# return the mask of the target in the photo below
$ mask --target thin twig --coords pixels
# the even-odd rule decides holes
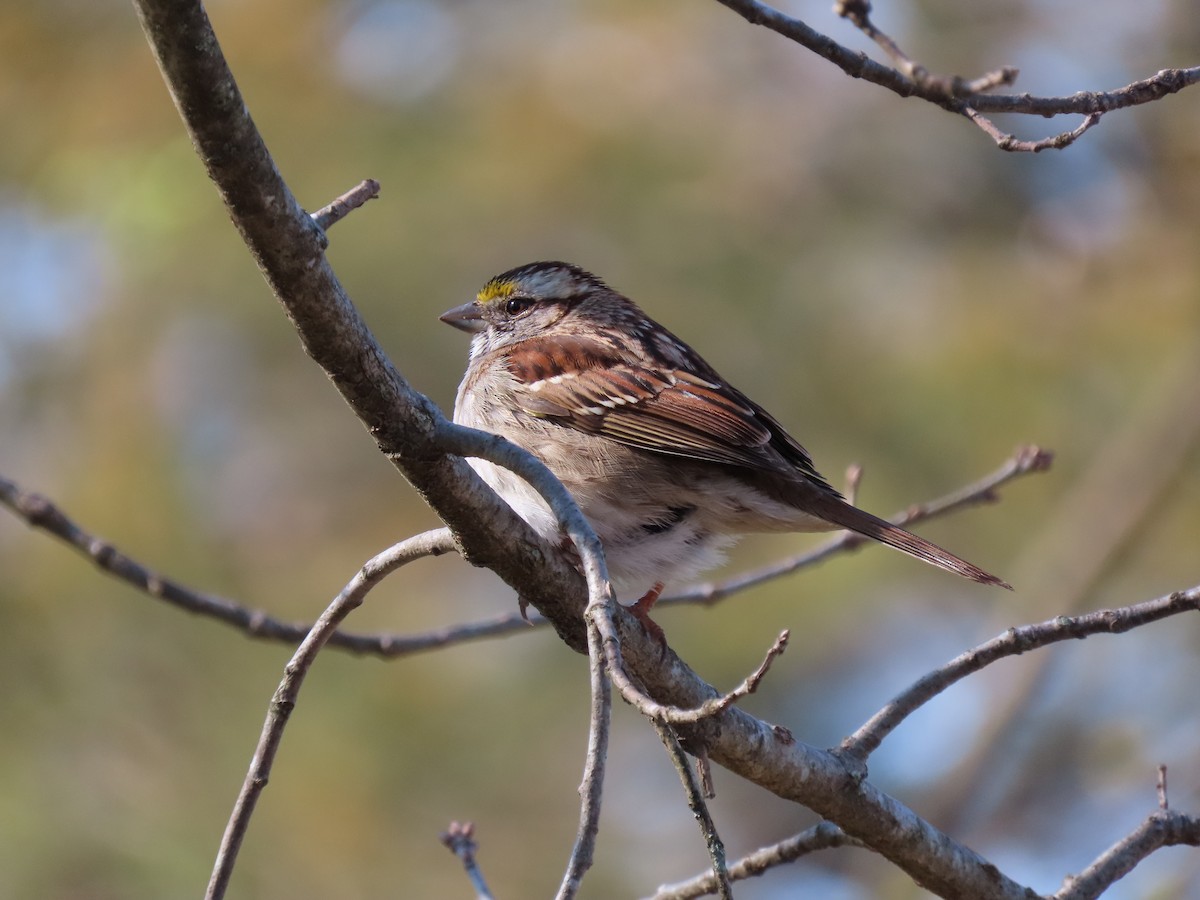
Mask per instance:
[[[857,463],[853,463],[847,467],[845,475],[845,485],[843,489],[843,496],[850,505],[856,505],[858,495],[864,471],[863,465]]]
[[[716,795],[710,760],[703,748],[698,748],[695,758],[695,765],[696,775],[700,785],[702,796],[707,800],[714,799]]]
[[[579,555],[589,594],[588,607],[596,603],[615,608],[616,603],[601,543],[591,526],[568,491],[546,465],[530,452],[494,434],[458,425],[442,419],[437,428],[438,443],[444,451],[464,457],[480,458],[505,468],[524,479],[545,501],[555,516],[561,530],[569,536]]]
[[[867,31],[908,73],[879,63],[842,45],[803,22],[757,0],[716,0],[752,24],[761,25],[795,42],[837,66],[848,75],[879,85],[903,97],[915,96],[961,116],[969,106],[978,114],[1011,113],[1043,117],[1073,114],[1091,116],[1156,101],[1200,82],[1200,67],[1161,70],[1154,75],[1114,90],[1097,92],[1081,91],[1068,96],[1042,97],[1027,94],[1002,94],[984,93],[998,86],[1012,83],[1017,77],[1017,69],[1002,67],[975,80],[930,76],[924,67],[908,59],[891,40],[877,30]],[[1011,150],[1030,150],[1068,146],[1060,134],[1043,147],[1040,142],[1016,142],[1004,148]],[[864,7],[866,3],[840,4],[852,7]]]
[[[1169,810],[1167,790],[1167,768],[1165,764],[1160,764],[1157,768],[1157,780],[1156,787],[1159,809],[1165,812]]]
[[[1116,634],[1184,612],[1200,610],[1200,585],[1190,589],[1122,608],[1102,610],[1078,616],[1062,616],[1037,624],[1013,628],[1003,634],[964,653],[920,679],[890,702],[841,744],[839,752],[846,757],[861,761],[866,759],[907,716],[953,684],[996,661],[1066,640],[1079,639],[1098,634]]]
[[[73,546],[107,574],[116,577],[140,591],[190,612],[219,620],[256,638],[297,645],[311,629],[311,623],[288,622],[222,597],[194,590],[159,574],[121,552],[106,541],[82,529],[51,500],[0,476],[0,502],[26,523]],[[534,613],[527,618],[515,613],[410,635],[352,633],[339,630],[330,637],[328,645],[357,654],[394,658],[460,643],[527,631],[550,624],[545,618]],[[861,546],[864,541],[851,533],[845,532],[809,551],[724,581],[700,584],[660,599],[655,607],[701,604],[712,605],[740,592]],[[997,500],[996,490],[1020,476],[1049,469],[1052,454],[1035,447],[1022,447],[994,473],[936,500],[913,506],[890,520],[903,526],[945,515],[968,506]],[[457,550],[449,531],[444,529],[442,544],[433,556]],[[855,478],[848,470],[847,490],[853,490]]]
[[[785,840],[754,852],[729,865],[728,871],[731,882],[761,875],[772,868],[793,862],[802,857],[821,850],[845,846],[863,846],[860,841],[848,835],[833,823],[825,821]],[[686,881],[660,886],[651,900],[692,900],[715,893],[717,886],[713,872],[706,872]]]
[[[558,895],[559,900],[570,900],[576,896],[584,875],[591,865],[598,829],[611,708],[610,686],[605,674],[606,661],[610,677],[616,677],[616,669],[627,680],[620,660],[619,643],[615,630],[611,633],[616,652],[614,657],[607,657],[604,647],[605,640],[594,624],[598,617],[610,622],[616,603],[600,541],[568,491],[546,466],[531,453],[494,435],[443,421],[438,431],[443,449],[462,456],[481,458],[512,471],[533,487],[551,508],[561,529],[569,535],[579,554],[590,594],[585,612],[592,697],[590,735],[584,779],[581,788],[582,797],[579,830]]]
[[[789,633],[786,629],[777,639],[758,668],[735,689],[723,695],[713,695],[697,706],[684,708],[658,702],[648,695],[640,685],[636,684],[625,668],[612,606],[590,606],[586,614],[590,624],[596,629],[601,639],[611,679],[624,699],[649,719],[659,722],[682,725],[695,724],[723,713],[739,699],[753,692],[774,661],[786,648]]]
[[[493,900],[493,896],[488,887],[475,858],[475,852],[478,848],[474,838],[474,824],[470,822],[460,823],[452,820],[446,832],[440,836],[441,842],[459,858],[476,892],[476,900]]]
[[[1071,144],[1099,122],[1103,114],[1099,112],[1088,114],[1080,125],[1074,129],[1035,141],[1021,140],[1009,133],[1003,132],[989,118],[982,115],[970,106],[965,106],[962,113],[992,138],[1000,149],[1011,152],[1029,152],[1036,153],[1048,149],[1062,149]]]
[[[109,542],[83,529],[46,496],[24,490],[12,481],[0,476],[0,502],[30,526],[53,536],[72,546],[104,572],[146,594],[185,611],[215,619],[256,638],[296,645],[312,630],[312,623],[287,622],[271,616],[264,611],[245,606],[226,598],[192,589],[160,574],[126,555]],[[358,654],[391,658],[462,642],[504,634],[514,630],[513,617],[503,616],[489,620],[435,630],[417,635],[365,634],[337,631],[328,640],[329,645]],[[439,539],[428,555],[439,556],[456,550],[449,529],[438,529]]]
[[[1150,814],[1138,827],[1103,853],[1079,875],[1067,877],[1061,889],[1048,900],[1093,900],[1103,894],[1110,886],[1130,872],[1143,860],[1160,848],[1179,845],[1200,846],[1200,818],[1160,809]]]
[[[284,675],[271,700],[260,737],[248,771],[222,838],[206,894],[206,900],[220,900],[225,894],[243,840],[257,801],[266,784],[287,723],[306,675],[317,655],[341,620],[363,602],[367,593],[388,574],[409,562],[436,553],[443,539],[440,528],[409,538],[370,559],[330,604],[285,666]]]
[[[716,894],[723,900],[732,900],[733,896],[730,875],[727,867],[725,849],[705,801],[704,791],[689,762],[688,758],[672,728],[663,722],[651,721],[681,779],[689,806],[703,835],[712,865],[712,876]]]
[[[673,724],[692,724],[719,714],[744,697],[755,692],[773,663],[786,649],[790,636],[789,630],[785,629],[780,634],[759,666],[739,685],[731,691],[709,701],[694,709],[688,710],[668,709],[664,718]]]
[[[514,472],[534,488],[550,507],[563,531],[569,535],[579,554],[588,588],[588,602],[584,612],[591,679],[592,698],[589,743],[581,794],[580,823],[575,843],[557,896],[558,900],[570,900],[576,896],[583,877],[592,864],[598,830],[611,710],[610,686],[605,674],[606,663],[609,677],[629,680],[620,657],[619,642],[614,629],[610,632],[615,654],[609,657],[605,651],[605,640],[594,624],[600,618],[609,622],[617,606],[600,541],[568,491],[546,466],[528,451],[489,433],[443,422],[438,431],[444,450],[461,456],[481,458]]]
[[[611,719],[611,686],[605,670],[605,660],[599,633],[592,627],[588,627],[590,688],[591,692],[589,737],[583,778],[579,790],[581,798],[580,821],[573,849],[556,900],[569,900],[577,895],[583,876],[592,865],[598,830]]]
[[[990,90],[1000,86],[1012,86],[1020,72],[1014,67],[1002,67],[970,81],[957,76],[934,75],[924,66],[911,59],[890,36],[878,29],[870,18],[871,4],[865,0],[838,0],[834,6],[834,12],[850,21],[883,49],[896,65],[900,72],[917,84],[952,98],[966,96]]]
[[[335,199],[330,204],[311,214],[311,218],[321,229],[325,231],[370,200],[378,197],[381,189],[379,182],[373,179],[366,179],[358,185]]]
[[[1047,471],[1053,462],[1053,452],[1033,445],[1022,446],[994,472],[975,482],[930,502],[914,505],[888,520],[894,524],[907,526],[955,512],[961,508],[998,501],[997,489],[1009,482],[1028,474]],[[870,540],[852,532],[843,532],[810,550],[792,557],[720,582],[695,585],[680,592],[660,598],[654,608],[682,604],[714,604],[744,590],[816,564],[836,555],[870,544]]]
[[[1030,535],[1028,559],[1015,573],[1023,583],[1037,585],[1041,595],[1054,597],[1053,604],[1059,616],[1086,613],[1100,587],[1135,545],[1149,532],[1189,471],[1189,461],[1200,446],[1200,342],[1193,340],[1182,351],[1169,357],[1133,409],[1122,417],[1118,429],[1097,451],[1035,535]],[[1006,681],[1003,699],[989,704],[989,714],[970,750],[952,771],[942,773],[937,789],[928,801],[931,815],[952,831],[963,831],[988,819],[1022,778],[1021,773],[1034,751],[1019,737],[1044,714],[1058,655],[1046,653],[1024,662]]]

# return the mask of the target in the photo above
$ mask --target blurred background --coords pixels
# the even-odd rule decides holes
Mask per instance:
[[[1005,488],[1002,501],[920,529],[1015,584],[1015,594],[981,588],[883,550],[869,549],[707,609],[664,610],[658,619],[683,657],[719,687],[736,685],[785,626],[793,644],[746,708],[821,747],[835,744],[916,677],[1010,626],[1153,597],[1200,582],[1200,88],[1112,115],[1068,151],[1007,156],[970,123],[856,80],[713,2],[212,0],[207,7],[254,116],[300,203],[314,210],[367,176],[382,182],[382,196],[332,230],[329,256],[350,293],[408,380],[448,410],[466,358],[466,338],[436,320],[499,270],[536,259],[568,259],[598,272],[692,344],[789,427],[835,484],[851,462],[866,466],[859,503],[884,515],[985,475],[1027,441],[1056,450],[1054,470]],[[128,2],[0,4],[0,474],[56,499],[78,521],[161,573],[289,619],[312,619],[370,554],[436,522],[302,352],[194,157]],[[261,643],[138,595],[4,512],[0,529],[0,896],[101,900],[199,896],[289,648]],[[545,630],[384,663],[327,651],[310,676],[243,850],[232,897],[468,897],[469,884],[437,836],[452,818],[476,821],[483,869],[500,898],[551,896],[574,838],[587,718],[587,667]],[[1038,891],[1051,892],[1152,811],[1156,764],[1168,765],[1173,805],[1200,812],[1199,628],[1194,616],[1008,660],[955,687],[903,725],[871,761],[874,781]],[[1188,2],[879,2],[876,21],[931,70],[974,76],[1005,63],[1021,67],[1017,90],[1049,95],[1110,88],[1200,59],[1200,22]],[[597,862],[584,897],[634,897],[703,870],[707,860],[675,775],[651,731],[619,703]],[[412,632],[509,612],[516,599],[494,576],[448,558],[418,563],[387,581],[349,623],[357,630]],[[925,894],[869,852],[830,851],[738,887],[738,897],[909,898]],[[817,819],[717,770],[714,812],[732,859],[806,827]],[[1109,893],[1115,898],[1200,896],[1200,855],[1176,848],[1155,855]],[[812,543],[787,535],[745,540],[726,572],[764,564]],[[848,45],[879,55],[822,0],[784,6]],[[1036,138],[1078,122],[1002,119],[1000,126]]]

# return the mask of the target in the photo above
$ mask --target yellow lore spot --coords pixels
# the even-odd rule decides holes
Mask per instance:
[[[517,288],[516,282],[505,280],[491,280],[478,292],[478,301],[481,303],[487,303],[498,298],[510,296]]]

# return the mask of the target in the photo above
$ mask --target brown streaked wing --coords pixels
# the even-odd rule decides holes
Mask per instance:
[[[658,373],[622,360],[611,348],[583,338],[560,338],[553,341],[533,340],[523,342],[509,359],[509,371],[527,387],[516,398],[527,412],[588,433],[601,434],[626,445],[655,452],[754,468],[773,468],[774,455],[762,449],[772,440],[772,430],[759,419],[755,407],[735,392],[726,393],[713,384],[683,372]]]

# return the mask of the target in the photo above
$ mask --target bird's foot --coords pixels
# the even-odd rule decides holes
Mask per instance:
[[[665,585],[661,582],[656,582],[640,599],[624,608],[639,621],[647,633],[660,644],[661,657],[665,657],[668,646],[663,629],[651,619],[649,613],[661,595]]]

